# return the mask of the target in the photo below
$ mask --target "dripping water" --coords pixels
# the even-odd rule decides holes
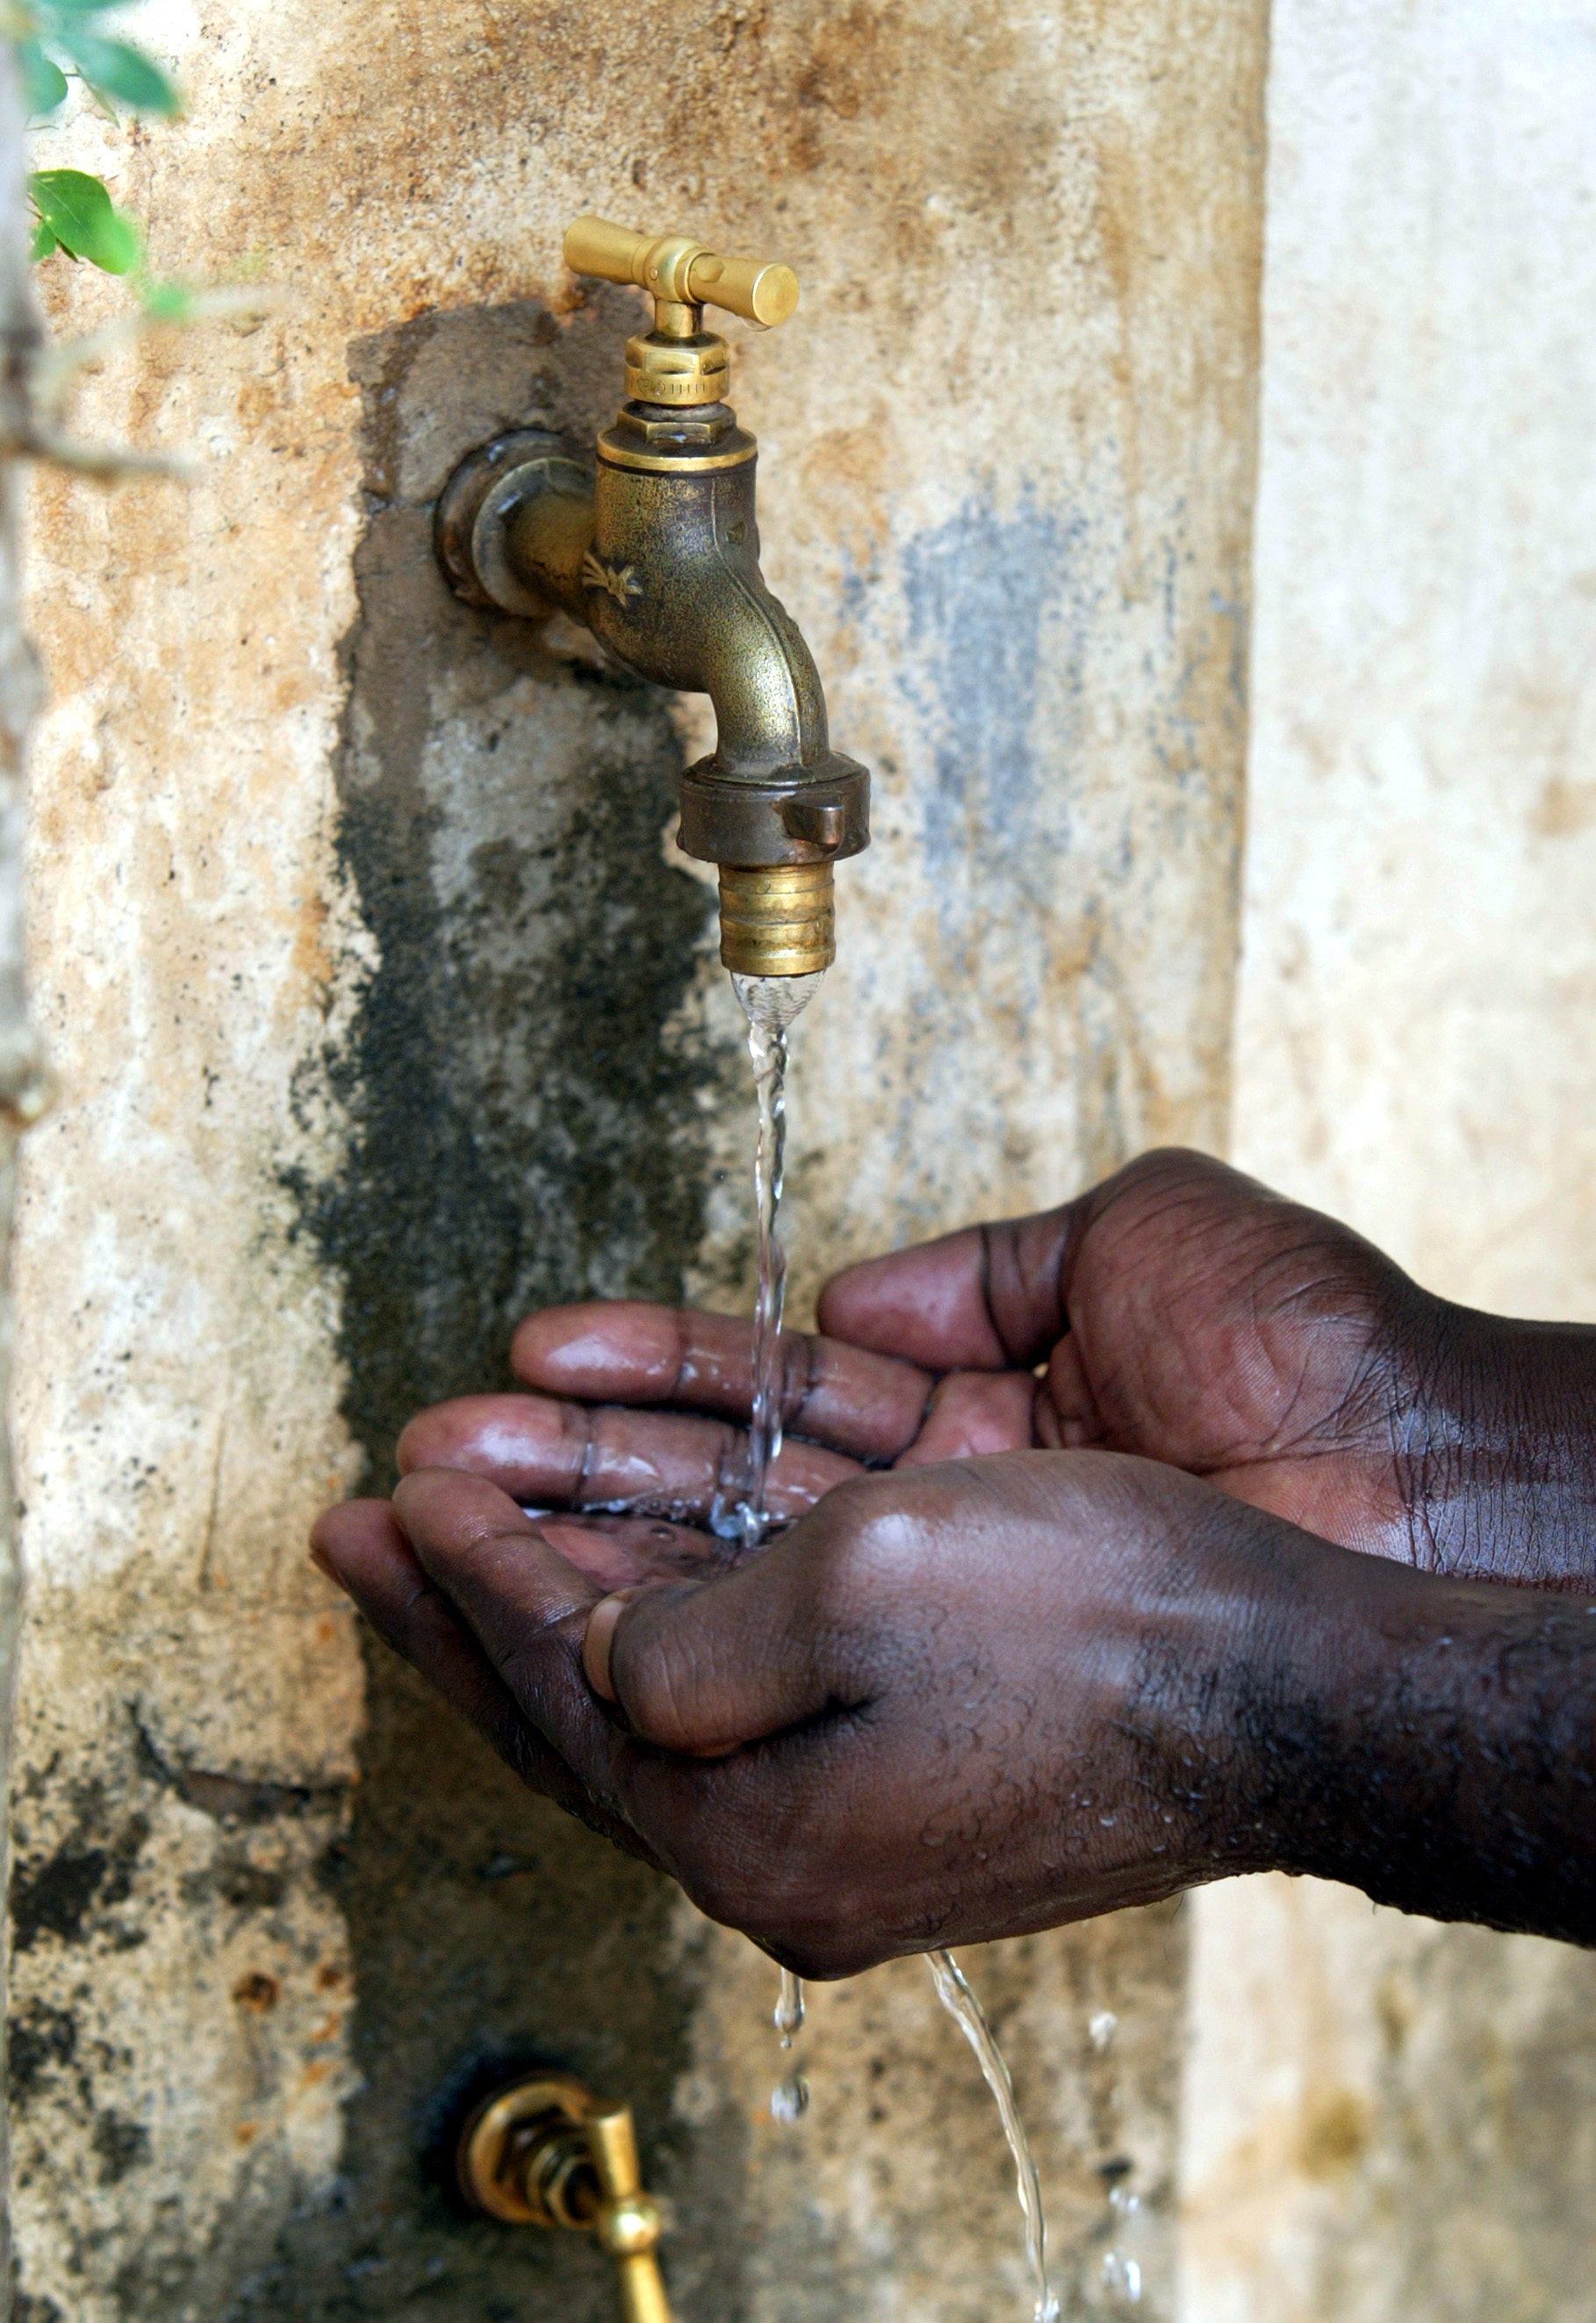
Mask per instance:
[[[782,2050],[791,2052],[794,2037],[803,2026],[805,2010],[802,1980],[784,1967],[780,1971],[780,1983],[774,2021]],[[772,2116],[785,2125],[798,2120],[807,2108],[810,2096],[808,2080],[796,2067],[771,2094]]]
[[[995,2103],[1014,2165],[1019,2199],[1023,2215],[1026,2254],[1035,2290],[1034,2323],[1056,2323],[1060,2306],[1048,2282],[1045,2224],[1037,2168],[1018,2109],[1008,2069],[979,2003],[950,1951],[941,1949],[924,1955],[940,2000],[970,2044]]]
[[[784,1299],[785,1260],[778,1232],[785,1145],[785,1085],[789,1031],[821,986],[821,973],[800,978],[757,978],[732,974],[732,984],[749,1026],[748,1042],[759,1109],[754,1174],[758,1270],[752,1348],[750,1422],[745,1474],[736,1504],[729,1509],[718,1497],[711,1520],[713,1531],[751,1551],[763,1545],[772,1527],[767,1500],[770,1473],[782,1447],[784,1382],[780,1340]],[[1008,2070],[978,2002],[949,1951],[939,1950],[925,1955],[938,1997],[968,2040],[995,2099],[1014,2164],[1027,2258],[1035,2288],[1033,2323],[1057,2323],[1059,2305],[1047,2281],[1045,2224],[1037,2169],[1018,2110]],[[789,2053],[805,2019],[802,1980],[783,1968],[774,2020],[781,2048]],[[809,2084],[796,2067],[771,2093],[771,2116],[782,2124],[798,2121],[810,2104]]]

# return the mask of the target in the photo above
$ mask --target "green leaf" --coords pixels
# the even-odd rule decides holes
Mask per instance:
[[[64,24],[55,32],[54,40],[97,95],[117,99],[134,110],[170,115],[179,110],[179,92],[162,70],[139,50],[125,43]]]
[[[60,246],[52,229],[41,218],[36,222],[30,245],[29,258],[36,263],[50,255]]]
[[[85,259],[109,274],[123,275],[137,265],[142,255],[142,240],[134,222],[115,208],[105,186],[97,179],[72,169],[32,172],[27,182],[28,192],[41,220],[71,257]]]
[[[26,109],[31,115],[45,115],[54,111],[66,97],[69,87],[65,77],[35,41],[24,39],[14,43],[14,52],[22,79]]]

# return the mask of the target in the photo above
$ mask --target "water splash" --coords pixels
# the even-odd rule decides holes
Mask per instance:
[[[1023,2217],[1026,2254],[1035,2289],[1033,2323],[1057,2323],[1060,2303],[1050,2287],[1047,2271],[1045,2223],[1037,2168],[1016,2104],[1008,2069],[978,2001],[951,1952],[943,1948],[924,1955],[940,2000],[968,2042],[995,2101],[1015,2168],[1017,2190]]]

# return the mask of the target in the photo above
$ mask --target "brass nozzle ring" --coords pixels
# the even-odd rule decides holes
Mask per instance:
[[[733,972],[756,976],[796,977],[822,971],[835,958],[834,878],[830,861],[748,868],[720,865],[720,959]]]

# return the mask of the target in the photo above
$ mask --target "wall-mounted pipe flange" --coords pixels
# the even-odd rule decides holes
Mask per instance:
[[[573,556],[578,564],[593,528],[592,475],[561,436],[544,428],[514,429],[472,453],[453,472],[436,506],[435,541],[437,557],[454,592],[470,603],[539,620],[562,609],[560,597],[511,555],[516,519],[535,502],[546,501],[545,516],[553,518],[551,546],[567,546],[558,535],[582,536]]]

